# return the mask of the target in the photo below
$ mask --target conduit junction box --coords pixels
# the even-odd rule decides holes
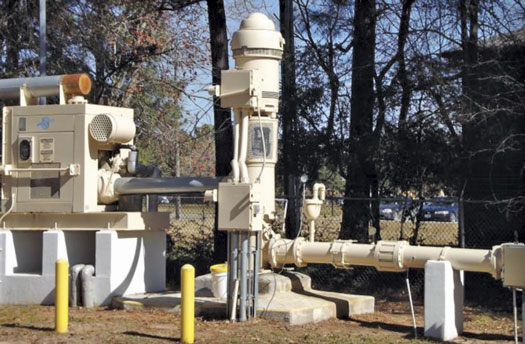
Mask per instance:
[[[219,183],[218,192],[219,205],[218,228],[223,231],[260,231],[262,228],[262,211],[260,203],[260,199],[259,184],[255,183],[240,183],[234,184],[225,182]]]
[[[502,253],[504,265],[502,273],[503,285],[507,287],[512,287],[525,288],[525,244],[502,244]]]

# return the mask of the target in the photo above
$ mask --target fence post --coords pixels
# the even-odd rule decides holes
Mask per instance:
[[[181,268],[181,343],[194,343],[194,286],[195,271],[193,265],[187,264]]]
[[[63,259],[57,259],[55,266],[55,331],[58,333],[68,333],[68,261]]]

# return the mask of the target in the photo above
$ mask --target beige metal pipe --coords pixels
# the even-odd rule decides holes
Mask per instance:
[[[497,246],[492,249],[471,249],[443,247],[407,246],[404,251],[403,266],[418,268],[423,268],[427,260],[446,260],[451,262],[453,268],[457,270],[461,270],[477,272],[485,272],[495,275],[498,268],[498,263],[501,258],[499,246]]]
[[[26,78],[4,79],[0,81],[0,98],[4,99],[19,98],[20,96],[20,88],[25,86],[25,92],[26,92],[33,97],[42,97],[59,95],[61,85],[66,95],[87,95],[91,90],[92,83],[90,77],[84,73],[80,74],[76,74],[49,76]]]
[[[267,259],[274,268],[288,264],[294,264],[298,266],[304,266],[309,263],[331,264],[337,267],[346,267],[354,265],[367,266],[372,266],[381,271],[403,271],[409,268],[424,268],[425,263],[429,260],[444,260],[451,262],[453,269],[477,272],[484,272],[492,274],[496,278],[500,278],[501,266],[501,246],[496,246],[491,249],[463,249],[447,247],[412,246],[407,241],[380,241],[376,244],[360,244],[349,241],[321,242],[308,242],[301,238],[293,240],[279,238],[270,240],[267,244]]]

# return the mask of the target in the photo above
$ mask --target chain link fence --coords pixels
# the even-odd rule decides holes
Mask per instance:
[[[427,200],[404,198],[360,199],[342,198],[330,198],[326,200],[316,224],[315,240],[327,242],[338,239],[342,221],[343,207],[346,201],[351,210],[353,204],[367,202],[372,210],[373,201],[378,204],[379,218],[370,212],[368,232],[371,243],[374,239],[378,230],[380,240],[407,240],[416,245],[429,246],[443,246],[477,248],[490,248],[494,245],[512,241],[519,235],[522,240],[525,236],[522,216],[507,213],[504,208],[491,202],[463,201],[450,197],[443,197]],[[159,211],[170,211],[172,220],[168,232],[167,263],[167,277],[169,285],[178,285],[180,267],[186,263],[194,263],[198,274],[206,273],[213,260],[213,231],[215,220],[215,204],[205,203],[202,197],[186,196],[173,196],[161,201]],[[371,267],[352,267],[348,269],[337,269],[329,265],[312,264],[299,270],[311,276],[314,287],[319,289],[362,294],[370,294],[382,297],[397,298],[406,296],[406,278],[409,277],[413,295],[422,300],[424,289],[424,273],[422,269],[414,269],[407,272],[380,272]],[[506,304],[510,299],[510,293],[488,274],[474,273],[465,273],[467,301],[476,302],[484,306]],[[273,224],[273,231],[283,234],[284,210],[286,202],[278,201],[276,211],[276,220]],[[308,228],[304,215],[299,236],[308,236]],[[497,296],[486,299],[487,292]]]
[[[159,211],[166,211],[170,212],[170,226],[167,231],[166,271],[167,287],[174,287],[180,285],[180,268],[185,264],[190,263],[196,268],[196,275],[208,273],[213,260],[215,212],[215,203],[205,202],[202,196],[166,196],[160,198]]]

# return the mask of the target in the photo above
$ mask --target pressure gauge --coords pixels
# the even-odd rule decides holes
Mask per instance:
[[[300,180],[302,184],[303,182],[303,184],[307,182],[308,180],[308,176],[306,174],[302,174],[304,175],[301,175]]]

